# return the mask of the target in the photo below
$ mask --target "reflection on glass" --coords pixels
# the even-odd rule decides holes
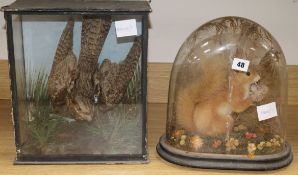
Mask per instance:
[[[142,75],[141,64],[142,60],[141,17],[137,16],[85,16],[81,17],[37,15],[13,16],[14,41],[15,49],[17,91],[18,95],[18,106],[21,134],[21,146],[18,152],[22,155],[111,155],[129,155],[143,154],[143,124],[142,117],[143,113],[142,88],[141,79]],[[134,36],[118,39],[115,33],[115,20],[137,19],[138,36]]]
[[[185,155],[196,153],[207,153],[222,154],[245,155],[253,158],[257,155],[272,155],[283,151],[285,147],[285,128],[284,124],[287,99],[287,80],[285,59],[281,49],[273,37],[261,26],[249,20],[235,17],[217,19],[205,24],[193,32],[184,43],[179,51],[174,64],[171,77],[169,97],[166,144],[178,150],[186,151]],[[264,121],[257,112],[257,107],[272,102],[276,103],[277,116],[271,116]],[[249,61],[248,71],[235,70],[231,68],[235,57]],[[237,66],[244,67],[241,62]]]

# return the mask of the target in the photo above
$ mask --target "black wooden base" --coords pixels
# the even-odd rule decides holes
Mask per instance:
[[[138,155],[113,155],[109,156],[99,155],[59,155],[61,156],[55,155],[45,155],[41,156],[31,155],[19,155],[14,162],[14,165],[52,165],[63,164],[67,165],[84,164],[142,164],[149,163],[148,156],[144,154],[145,155],[142,154]]]
[[[171,146],[166,143],[166,139],[165,135],[160,138],[160,141],[156,148],[159,155],[163,158],[168,161],[179,165],[200,168],[224,169],[245,170],[269,170],[278,169],[286,166],[290,164],[293,158],[290,145],[286,143],[284,151],[280,153],[271,155],[266,155],[262,156],[258,155],[253,158],[248,158],[247,156],[239,155],[216,154],[204,153],[194,153],[180,150]]]

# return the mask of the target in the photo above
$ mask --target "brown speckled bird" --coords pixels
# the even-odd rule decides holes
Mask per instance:
[[[94,87],[93,76],[97,68],[99,55],[102,49],[105,40],[108,34],[111,24],[111,17],[106,16],[102,17],[98,17],[94,18],[85,16],[82,23],[81,42],[81,47],[80,56],[78,61],[77,74],[75,80],[73,89],[68,100],[68,106],[69,110],[74,117],[78,120],[82,120],[91,121],[93,116],[92,114],[93,102],[92,102]]]
[[[105,59],[101,65],[98,64],[98,59],[107,36],[112,22],[110,17],[106,16],[102,17],[92,17],[86,16],[83,17],[81,39],[81,49],[79,58],[77,62],[72,50],[73,46],[73,32],[74,22],[73,20],[69,20],[61,36],[57,49],[49,79],[49,95],[54,107],[60,107],[66,104],[68,111],[76,120],[91,121],[93,117],[94,96],[97,96],[102,110],[107,110],[116,104],[120,103],[124,95],[124,93],[133,75],[140,58],[142,47],[141,37],[136,37],[134,41],[133,45],[125,59],[119,63],[112,63],[109,59]]]
[[[126,58],[118,64],[116,63],[112,63],[109,59],[105,59],[102,64],[98,67],[96,72],[94,76],[95,89],[94,96],[97,96],[99,99],[99,103],[102,110],[108,110],[113,106],[121,101],[124,95],[126,89],[133,75],[140,58],[142,47],[141,37],[136,37],[133,45],[128,54]]]
[[[73,46],[73,34],[74,22],[72,19],[68,20],[67,24],[60,38],[53,62],[51,71],[48,80],[48,93],[51,100],[51,102],[54,108],[59,107],[65,104],[66,102],[66,98],[67,92],[71,86],[72,79],[74,74],[75,74],[75,71],[77,64],[76,56],[74,54],[72,50]]]

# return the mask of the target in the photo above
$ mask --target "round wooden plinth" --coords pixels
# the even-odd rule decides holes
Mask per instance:
[[[161,157],[168,161],[179,165],[193,167],[202,168],[223,169],[246,170],[269,170],[278,169],[286,166],[290,164],[293,158],[290,145],[286,143],[284,151],[276,154],[268,155],[264,155],[262,156],[258,155],[253,158],[248,158],[247,156],[239,155],[218,154],[204,153],[199,153],[189,152],[178,149],[171,146],[166,143],[166,137],[164,134],[160,139],[160,140],[156,147],[157,151]]]

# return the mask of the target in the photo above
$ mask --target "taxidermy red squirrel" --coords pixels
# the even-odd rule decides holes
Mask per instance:
[[[220,58],[224,56],[217,55],[221,57],[217,60],[215,55],[213,58],[205,58],[201,59],[198,68],[200,71],[197,79],[178,91],[177,90],[176,107],[176,118],[179,125],[185,129],[194,133],[204,136],[214,136],[228,133],[233,126],[233,119],[231,115],[232,112],[239,113],[244,111],[254,104],[255,99],[251,95],[251,86],[260,80],[260,76],[255,70],[251,69],[247,72],[240,72],[231,69],[231,64],[224,58]]]

